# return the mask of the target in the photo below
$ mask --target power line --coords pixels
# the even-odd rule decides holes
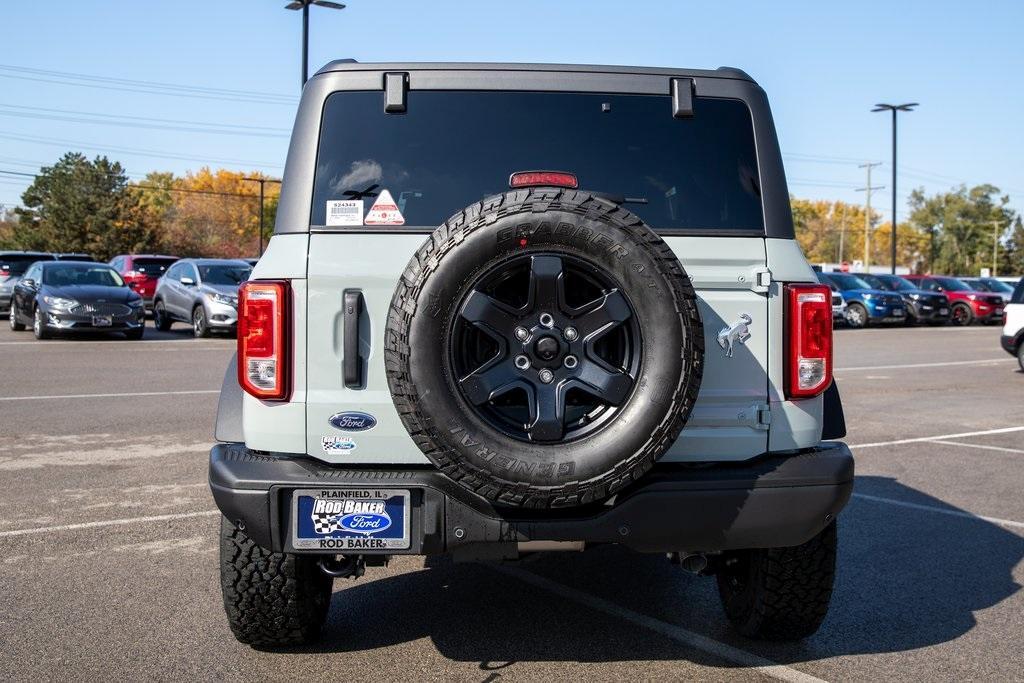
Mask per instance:
[[[129,148],[80,142],[71,140],[14,134],[0,131],[0,138],[68,148],[83,148],[137,156],[148,156],[158,158],[192,161],[204,164],[229,164],[261,168],[282,169],[281,165],[257,161],[223,158],[197,157],[156,150],[150,150],[139,148]]]
[[[53,120],[80,123],[177,131],[242,136],[278,138],[288,138],[287,129],[271,127],[221,124],[209,122],[185,121],[181,120],[73,111],[16,105],[0,104],[0,115],[24,118]]]
[[[131,183],[126,185],[127,188],[194,194],[199,194],[221,196],[230,196],[252,198],[259,198],[259,194],[239,193],[234,193],[218,191],[181,188],[168,187],[157,185],[146,185],[139,183]],[[12,171],[0,169],[0,174],[27,177],[34,179],[40,177],[39,174],[35,174],[17,171]],[[280,180],[268,178],[263,179],[255,178],[243,177],[242,180],[254,180],[273,183],[280,183]],[[109,177],[115,177],[119,175],[115,173],[103,174]],[[1,178],[0,182],[4,182]]]
[[[264,104],[295,105],[299,99],[293,96],[266,92],[248,91],[185,85],[152,81],[125,79],[31,68],[0,64],[0,77],[72,86],[160,95]]]

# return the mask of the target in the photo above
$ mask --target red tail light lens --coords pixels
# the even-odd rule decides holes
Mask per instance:
[[[290,290],[288,281],[255,280],[243,283],[239,289],[237,343],[238,347],[238,382],[247,393],[262,400],[277,401],[288,400],[290,393],[290,350],[289,346]]]
[[[805,398],[820,395],[832,382],[832,326],[831,293],[827,286],[815,284],[791,284],[785,286],[785,312],[787,336],[786,381],[786,398]]]
[[[529,171],[527,172],[518,172],[511,174],[509,181],[510,188],[514,189],[526,187],[545,186],[554,186],[574,189],[578,187],[577,177],[573,174],[564,172],[544,171]]]

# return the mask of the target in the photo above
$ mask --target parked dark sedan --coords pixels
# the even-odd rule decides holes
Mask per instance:
[[[877,289],[895,292],[902,296],[907,312],[907,323],[925,323],[936,326],[944,325],[950,320],[951,308],[948,297],[941,293],[919,289],[917,285],[897,275],[887,274],[857,274],[858,277]]]
[[[87,331],[96,332],[122,332],[130,339],[141,339],[144,333],[145,315],[142,297],[127,286],[123,278],[107,264],[67,261],[38,261],[31,265],[14,288],[9,320],[11,329],[17,331],[30,324],[37,339],[45,339],[55,334]]]

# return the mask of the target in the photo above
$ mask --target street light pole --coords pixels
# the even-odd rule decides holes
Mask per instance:
[[[321,7],[341,10],[345,8],[345,5],[327,0],[295,0],[284,7],[290,10],[302,10],[302,53],[301,82],[303,86],[308,79],[308,42],[309,20],[309,9],[310,5],[316,5]]]
[[[912,111],[914,107],[919,106],[918,103],[908,103],[896,105],[881,103],[876,105],[872,112],[892,111],[892,207],[891,226],[892,230],[891,239],[891,273],[896,274],[897,210],[897,112],[902,111],[907,112]]]

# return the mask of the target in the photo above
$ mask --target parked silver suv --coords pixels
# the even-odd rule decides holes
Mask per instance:
[[[154,296],[154,323],[157,329],[163,331],[169,330],[174,322],[191,323],[195,337],[206,337],[215,329],[234,331],[237,324],[238,286],[248,279],[251,269],[249,264],[240,260],[214,259],[183,259],[178,261],[159,279]]]

